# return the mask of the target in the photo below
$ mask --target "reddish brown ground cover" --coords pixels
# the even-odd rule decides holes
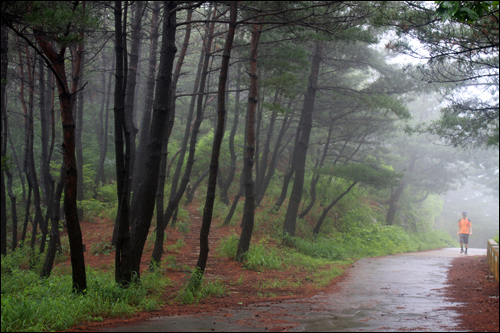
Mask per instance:
[[[464,306],[458,308],[464,331],[468,330],[476,332],[499,332],[499,283],[492,276],[488,268],[485,256],[464,256],[454,259],[448,274],[448,286],[445,291],[445,295],[453,302],[465,302]]]
[[[104,322],[90,322],[74,327],[69,331],[97,331],[101,329],[134,324],[152,317],[180,314],[194,314],[205,312],[218,311],[223,308],[230,307],[244,306],[265,301],[278,302],[288,299],[309,297],[321,291],[335,290],[336,283],[342,279],[344,275],[335,278],[329,286],[317,287],[318,280],[309,273],[295,269],[285,271],[267,270],[261,272],[245,269],[242,264],[230,259],[216,256],[215,250],[218,242],[223,238],[235,233],[239,235],[242,229],[238,227],[216,227],[219,221],[213,220],[209,239],[210,245],[209,257],[204,278],[208,280],[222,279],[229,290],[228,295],[220,298],[213,298],[202,300],[197,304],[185,305],[173,301],[179,290],[189,276],[187,270],[182,266],[195,267],[199,252],[199,233],[201,226],[201,218],[196,208],[196,203],[187,207],[191,220],[190,231],[184,235],[179,228],[167,228],[167,241],[164,246],[165,252],[162,258],[169,256],[176,256],[176,267],[165,267],[165,273],[173,283],[165,289],[163,294],[164,306],[157,311],[136,313],[130,318],[103,318]],[[85,264],[96,269],[108,270],[113,268],[115,251],[108,254],[92,254],[94,247],[110,240],[113,228],[113,221],[97,220],[90,223],[85,221],[81,222],[83,241],[86,246]],[[141,264],[141,272],[147,271],[153,248],[154,239],[146,242]],[[274,282],[289,280],[294,286],[275,288],[267,286]],[[184,239],[185,245],[179,249],[171,248],[179,239]],[[63,265],[70,275],[70,263],[69,258],[57,265]],[[346,270],[350,265],[336,266]],[[258,232],[253,239],[259,239]],[[275,245],[269,240],[269,246]]]

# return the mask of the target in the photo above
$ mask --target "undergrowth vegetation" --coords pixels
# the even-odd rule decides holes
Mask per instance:
[[[72,293],[72,279],[70,274],[60,275],[56,272],[46,279],[40,279],[37,270],[26,270],[18,268],[18,261],[14,260],[9,256],[2,257],[1,296],[1,332],[31,331],[35,332],[44,331],[65,330],[84,321],[102,321],[104,317],[128,317],[139,310],[151,311],[161,306],[161,296],[163,288],[169,284],[169,280],[164,276],[160,270],[150,273],[144,273],[140,283],[134,283],[128,288],[121,288],[114,282],[113,271],[105,272],[87,268],[87,276],[88,288],[84,296]]]

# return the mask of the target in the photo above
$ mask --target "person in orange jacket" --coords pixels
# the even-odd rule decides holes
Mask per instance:
[[[462,217],[463,218],[458,221],[458,230],[457,235],[460,235],[460,243],[461,249],[460,253],[464,253],[466,255],[467,255],[469,234],[470,235],[472,234],[471,221],[466,217],[468,212],[464,212],[462,213]],[[465,253],[464,252],[463,245],[465,242]]]

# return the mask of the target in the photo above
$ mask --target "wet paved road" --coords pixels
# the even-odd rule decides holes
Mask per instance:
[[[453,258],[462,256],[455,247],[439,250],[404,254],[375,258],[366,258],[356,262],[343,282],[339,284],[340,292],[329,294],[321,293],[309,299],[286,301],[278,304],[270,303],[232,309],[224,309],[216,314],[192,316],[173,316],[154,318],[140,325],[111,329],[107,331],[163,332],[174,331],[276,331],[287,327],[294,331],[336,331],[340,332],[377,331],[456,331],[460,329],[456,319],[457,315],[453,308],[462,304],[446,302],[441,292],[446,280],[447,268]],[[486,249],[469,249],[469,255],[486,255]]]

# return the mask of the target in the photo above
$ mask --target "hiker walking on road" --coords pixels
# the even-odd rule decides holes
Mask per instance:
[[[462,217],[463,218],[458,221],[458,230],[457,235],[460,235],[460,243],[461,249],[460,253],[464,253],[466,255],[467,255],[469,234],[470,235],[472,234],[471,221],[466,217],[468,212],[464,212],[462,213]],[[465,253],[464,252],[463,245],[465,242]]]

